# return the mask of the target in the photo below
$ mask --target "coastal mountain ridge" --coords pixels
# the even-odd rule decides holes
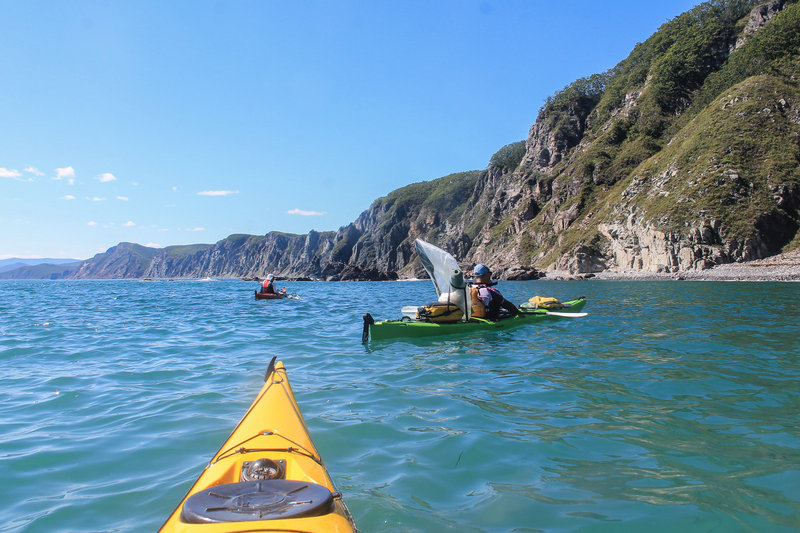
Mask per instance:
[[[301,235],[273,232],[262,235],[232,235],[216,243],[152,248],[124,242],[79,264],[40,277],[63,278],[261,277],[270,272],[285,278],[340,279],[392,279],[425,276],[414,249],[414,240],[420,237],[449,251],[464,265],[486,262],[503,279],[531,279],[553,269],[576,275],[625,270],[659,273],[704,270],[721,264],[749,261],[800,248],[800,4],[797,0],[714,0],[700,5],[668,22],[610,71],[577,80],[546,100],[525,140],[505,146],[491,157],[488,167],[404,186],[377,200],[352,223],[337,230]],[[16,269],[0,277],[20,277]]]
[[[77,259],[45,258],[34,259],[26,258],[9,258],[0,260],[0,274],[7,272],[15,272],[16,279],[37,279],[48,278],[54,275],[60,277],[70,273],[83,262]]]

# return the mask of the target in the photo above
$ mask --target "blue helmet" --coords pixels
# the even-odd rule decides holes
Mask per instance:
[[[482,264],[478,264],[474,267],[473,271],[476,276],[481,276],[485,274],[490,273],[490,269],[484,265]]]

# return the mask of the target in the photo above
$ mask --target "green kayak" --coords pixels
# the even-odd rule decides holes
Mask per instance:
[[[496,321],[492,321],[474,318],[466,322],[462,321],[451,323],[437,323],[421,320],[404,318],[397,320],[384,320],[376,322],[369,313],[364,315],[364,326],[362,336],[362,341],[404,338],[416,338],[434,336],[471,333],[477,331],[509,329],[524,325],[555,320],[585,316],[585,313],[579,313],[586,303],[586,297],[581,297],[575,300],[562,302],[560,309],[533,309],[520,307],[521,315]]]

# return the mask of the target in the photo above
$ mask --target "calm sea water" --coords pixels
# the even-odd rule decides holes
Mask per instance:
[[[302,300],[253,301],[254,282],[230,281],[102,281],[0,282],[0,531],[154,531],[161,525],[254,399],[271,356],[284,360],[299,404],[329,470],[362,531],[516,531],[682,531],[799,531],[800,523],[800,284],[695,282],[503,282],[499,288],[517,303],[537,294],[562,298],[588,296],[588,317],[458,338],[360,344],[361,315],[369,311],[377,318],[399,317],[400,306],[433,300],[430,282],[360,283],[286,283]]]

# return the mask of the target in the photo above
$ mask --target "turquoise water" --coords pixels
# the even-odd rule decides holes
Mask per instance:
[[[378,318],[397,318],[401,306],[432,300],[430,282],[286,283],[302,300],[253,301],[254,282],[230,281],[100,281],[0,282],[0,494],[2,531],[154,531],[162,524],[253,400],[272,354],[283,360],[312,436],[361,531],[631,531],[800,531],[800,284],[695,282],[502,282],[499,288],[517,303],[535,294],[568,298],[586,295],[588,317],[458,338],[360,344],[361,315],[368,311]]]

